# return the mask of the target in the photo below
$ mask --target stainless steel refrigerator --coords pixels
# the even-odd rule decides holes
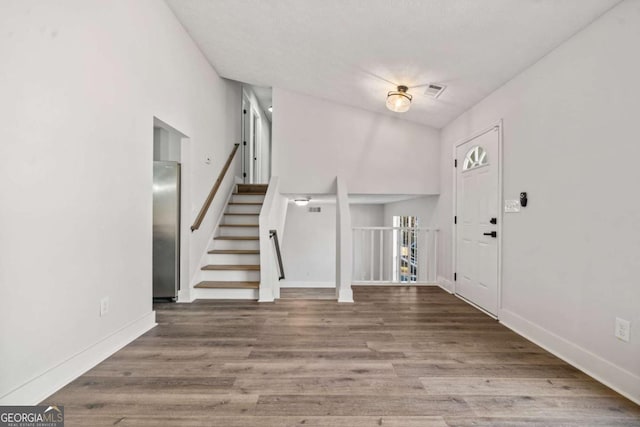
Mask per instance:
[[[153,297],[175,299],[180,286],[180,164],[176,162],[160,161],[154,161],[153,176]]]

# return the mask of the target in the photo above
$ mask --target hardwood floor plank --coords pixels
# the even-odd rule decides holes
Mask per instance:
[[[580,374],[578,370],[568,365],[526,365],[504,364],[467,364],[445,363],[433,364],[435,363],[415,362],[399,362],[393,364],[396,372],[401,377],[482,377],[505,378],[574,378]]]
[[[368,396],[350,395],[261,395],[256,406],[256,415],[271,415],[280,414],[330,416],[346,416],[356,413],[366,413],[370,415],[385,416],[437,416],[443,413],[473,414],[472,410],[464,400],[448,396],[435,396],[427,397],[412,395],[399,396],[389,395]]]
[[[140,414],[174,416],[186,416],[194,414],[206,415],[254,415],[258,395],[219,394],[212,393],[194,394],[179,394],[158,390],[133,395],[125,393],[92,395],[88,394],[82,394],[72,395],[73,402],[65,405],[65,412],[77,416],[83,416],[88,420],[97,415],[116,414],[121,417]],[[90,422],[85,426],[91,426]]]
[[[421,381],[415,378],[379,378],[350,376],[352,377],[331,377],[273,378],[237,378],[232,387],[243,393],[266,395],[276,395],[280,394],[295,395],[372,395],[376,396],[393,395],[427,394]]]
[[[555,378],[551,379],[539,378],[492,378],[466,377],[458,378],[446,377],[442,378],[432,377],[419,378],[427,394],[449,394],[461,396],[476,395],[521,396],[563,396],[572,397],[589,396],[593,397],[602,396],[616,396],[615,391],[604,388],[590,379],[584,378]]]
[[[580,418],[584,419],[610,416],[614,418],[621,418],[640,419],[640,407],[631,402],[619,399],[615,397],[571,396],[538,397],[525,395],[526,396],[465,396],[464,399],[478,416],[485,417],[544,417],[548,416],[562,418]]]
[[[278,351],[260,350],[251,351],[248,358],[254,360],[261,360],[265,359],[278,360],[295,360],[297,359],[310,360],[396,360],[406,358],[403,352],[378,352],[365,349],[353,351],[352,350],[346,351],[300,350],[282,350]]]
[[[222,376],[235,376],[241,378],[253,377],[272,378],[286,377],[290,378],[309,377],[359,377],[376,378],[397,377],[392,364],[374,361],[360,361],[356,362],[348,361],[342,361],[338,364],[329,362],[305,361],[278,361],[237,362],[225,363],[221,371]]]

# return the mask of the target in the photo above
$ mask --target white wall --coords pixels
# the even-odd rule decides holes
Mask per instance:
[[[504,198],[515,199],[522,190],[529,193],[529,205],[518,214],[505,214],[503,229],[503,284],[501,318],[507,323],[640,402],[640,287],[638,281],[640,200],[636,196],[640,174],[637,161],[640,156],[637,119],[640,108],[640,2],[625,1],[515,78],[442,130],[442,190],[438,211],[443,233],[440,271],[446,279],[452,280],[451,234],[452,220],[452,148],[455,143],[489,126],[500,119],[504,119]],[[632,321],[630,343],[624,343],[614,337],[615,316]]]
[[[397,202],[384,204],[384,226],[393,226],[393,216],[414,216],[418,217],[418,227],[434,227],[437,225],[436,216],[436,212],[438,201],[438,196],[425,196]]]
[[[286,213],[286,219],[282,244],[283,260],[286,275],[286,279],[279,284],[283,287],[292,286],[310,286],[323,284],[335,286],[336,273],[336,207],[335,203],[310,204],[304,207],[298,206],[291,202]],[[308,212],[308,207],[316,206],[321,208],[321,213],[314,213]]]
[[[331,193],[336,176],[344,177],[349,193],[390,194],[439,194],[439,131],[426,126],[312,97],[302,95],[278,88],[273,88],[273,154],[272,158],[273,174],[281,178],[282,191],[286,193]]]
[[[353,227],[369,227],[384,226],[384,204],[355,204],[351,203],[350,208]]]
[[[239,141],[241,91],[238,85],[220,79],[162,0],[115,1],[61,0],[55,2],[35,1],[5,1],[0,4],[0,56],[4,59],[0,71],[0,110],[4,138],[0,146],[0,320],[0,403],[36,403],[55,389],[153,324],[151,273],[153,122],[154,115],[190,137],[192,221],[234,144]],[[189,235],[194,269],[211,235],[222,201],[216,201],[201,230]],[[99,318],[99,300],[110,297],[110,313]],[[230,181],[219,191],[227,193]],[[210,166],[204,163],[206,157],[212,157]]]
[[[154,134],[153,140],[154,146],[153,161],[167,161],[180,162],[183,142],[182,141],[182,135],[172,130],[154,126],[153,130]]]

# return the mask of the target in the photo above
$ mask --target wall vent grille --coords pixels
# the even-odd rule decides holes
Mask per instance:
[[[313,213],[320,213],[321,211],[321,207],[309,207],[308,210],[308,212]]]

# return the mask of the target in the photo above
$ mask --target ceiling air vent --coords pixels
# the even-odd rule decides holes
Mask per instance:
[[[446,86],[441,84],[433,83],[428,85],[426,91],[425,90],[425,95],[435,98],[438,98],[446,88]]]
[[[319,207],[309,207],[308,210],[308,212],[313,213],[319,213],[321,212],[321,208]]]

